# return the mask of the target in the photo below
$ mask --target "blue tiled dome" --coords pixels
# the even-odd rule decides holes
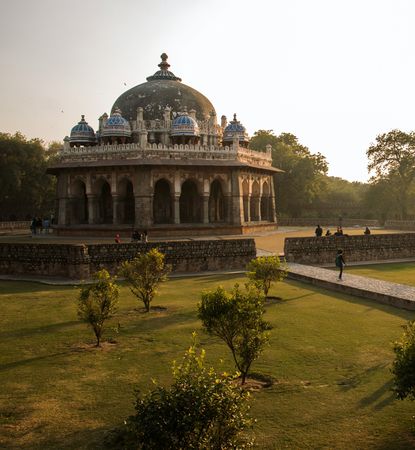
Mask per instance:
[[[232,143],[234,136],[238,136],[240,142],[248,142],[248,135],[245,128],[237,119],[234,113],[234,118],[225,128],[223,134],[223,143]]]
[[[129,122],[121,116],[121,112],[119,109],[115,109],[115,110],[108,119],[102,129],[102,137],[131,137],[131,128]]]
[[[78,124],[73,127],[70,134],[70,140],[69,138],[71,144],[78,144],[82,145],[89,144],[96,144],[96,137],[93,129],[85,120],[84,115],[82,115],[81,120]]]
[[[171,136],[199,136],[199,128],[197,122],[185,112],[180,115],[173,120],[171,130]]]

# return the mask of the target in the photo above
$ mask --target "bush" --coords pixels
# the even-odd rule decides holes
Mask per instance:
[[[181,363],[173,365],[173,384],[168,388],[158,386],[146,395],[138,396],[135,406],[136,413],[127,420],[127,435],[123,443],[123,448],[156,449],[213,449],[244,448],[251,444],[242,432],[252,425],[253,420],[248,417],[249,406],[247,402],[249,394],[236,385],[232,376],[225,373],[218,375],[214,369],[205,365],[205,351],[198,352],[194,341],[192,346],[187,350]]]
[[[396,356],[393,363],[392,372],[394,376],[394,385],[393,389],[399,399],[403,399],[407,397],[413,400],[415,397],[415,321],[410,321],[404,327],[404,333],[400,340],[394,343],[394,351]]]
[[[241,383],[244,384],[250,368],[254,360],[258,358],[269,338],[270,325],[263,320],[264,308],[264,295],[252,285],[247,285],[246,291],[242,292],[236,284],[232,292],[227,292],[220,286],[214,291],[209,291],[202,294],[202,300],[198,307],[198,316],[207,332],[218,337],[224,341],[231,351],[236,366],[241,375]]]
[[[248,269],[247,276],[252,281],[263,291],[265,296],[267,296],[272,283],[275,282],[282,281],[287,275],[287,267],[285,262],[281,262],[279,256],[273,256],[269,257],[261,257],[251,260],[247,268]]]
[[[82,287],[78,299],[78,317],[90,325],[94,332],[97,342],[99,348],[105,321],[111,318],[116,311],[119,294],[119,290],[115,283],[115,279],[110,277],[109,273],[104,268],[94,274],[95,283],[89,286]]]
[[[152,249],[146,253],[139,254],[131,261],[126,261],[122,263],[119,272],[120,276],[124,277],[129,285],[131,291],[138,299],[142,301],[146,312],[150,312],[150,304],[157,293],[157,289],[160,283],[166,280],[170,269],[165,265],[165,255],[156,249]]]

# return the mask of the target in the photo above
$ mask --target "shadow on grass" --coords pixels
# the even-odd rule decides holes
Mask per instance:
[[[78,320],[74,320],[70,321],[50,324],[34,328],[27,328],[4,332],[0,332],[0,339],[11,338],[17,338],[30,337],[34,335],[38,335],[37,336],[55,332],[60,331],[63,329],[68,328],[81,324],[82,322]]]
[[[392,391],[391,391],[393,384],[392,380],[389,380],[373,392],[367,396],[360,399],[359,404],[362,407],[367,407],[371,406],[374,410],[379,410],[383,408],[391,403],[395,400],[395,397]]]
[[[354,296],[327,289],[321,287],[317,287],[312,284],[307,283],[295,280],[285,280],[286,283],[317,293],[338,299],[349,303],[363,305],[367,307],[367,311],[376,309],[399,317],[405,320],[410,320],[415,318],[415,312],[401,309],[390,305],[379,303],[374,300],[370,300],[362,297]]]
[[[60,290],[70,290],[75,288],[71,285],[68,286],[58,285],[48,285],[40,283],[28,281],[0,280],[0,295],[22,294],[24,293],[29,294],[35,292],[45,292]]]
[[[38,356],[17,361],[0,365],[0,372],[4,371],[18,367],[25,366],[25,365],[52,358],[63,356],[65,356],[69,354],[74,353],[74,350],[66,350],[68,351],[64,351],[45,355],[41,356]]]

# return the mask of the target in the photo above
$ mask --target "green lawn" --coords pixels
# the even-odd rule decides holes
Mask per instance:
[[[117,343],[99,350],[84,345],[93,342],[93,334],[77,319],[75,305],[76,289],[68,287],[55,288],[32,283],[0,282],[0,348],[0,447],[32,449],[61,449],[102,448],[102,441],[107,431],[115,427],[133,412],[134,387],[145,390],[151,387],[150,378],[157,378],[162,383],[169,383],[171,361],[182,356],[184,349],[189,345],[192,331],[198,329],[200,342],[206,350],[208,360],[218,368],[229,370],[232,366],[228,351],[218,340],[203,335],[195,313],[201,290],[214,288],[219,284],[229,287],[236,281],[243,282],[243,277],[230,275],[174,279],[165,284],[154,304],[167,307],[167,311],[145,315],[134,310],[137,305],[126,287],[122,286],[119,314],[112,322],[105,337],[115,339]],[[273,324],[271,341],[263,356],[253,367],[253,371],[273,376],[275,385],[254,394],[252,413],[258,420],[255,430],[258,448],[279,449],[406,449],[415,447],[412,418],[415,405],[409,401],[396,401],[390,391],[391,381],[389,369],[393,356],[390,343],[402,333],[401,326],[415,314],[349,296],[332,293],[293,282],[281,283],[271,294],[281,296],[284,300],[267,306],[266,318]]]
[[[387,281],[415,286],[415,262],[406,262],[404,263],[372,264],[373,265],[355,266],[350,266],[346,267],[347,272],[363,276]]]

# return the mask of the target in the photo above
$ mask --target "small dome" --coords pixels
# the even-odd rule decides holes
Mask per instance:
[[[188,115],[186,111],[180,115],[173,120],[171,130],[171,136],[199,136],[199,128],[197,122],[193,118]]]
[[[225,128],[223,134],[223,142],[229,143],[233,141],[234,136],[238,136],[240,142],[248,142],[248,135],[245,128],[237,119],[234,113],[234,118]]]
[[[79,144],[83,145],[88,144],[96,144],[96,137],[93,129],[85,120],[84,115],[82,115],[81,120],[78,124],[73,127],[70,134],[70,143],[75,144]]]
[[[121,112],[119,109],[115,109],[115,110],[107,120],[103,126],[102,131],[102,137],[131,137],[131,128],[129,122],[121,116]]]

